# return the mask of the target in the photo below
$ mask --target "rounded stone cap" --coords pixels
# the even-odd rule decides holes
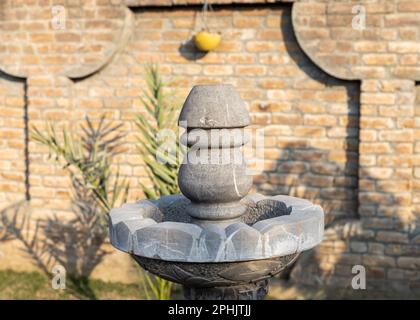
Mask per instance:
[[[193,87],[188,96],[183,106],[179,119],[179,126],[186,128],[202,128],[206,129],[221,128],[239,128],[244,127],[250,124],[250,118],[244,103],[239,94],[232,85],[224,84],[218,84],[216,85],[198,85]]]

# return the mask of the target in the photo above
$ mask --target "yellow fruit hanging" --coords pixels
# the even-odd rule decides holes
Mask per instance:
[[[214,33],[203,30],[198,33],[194,36],[194,42],[197,48],[202,51],[209,51],[213,50],[219,46],[221,40],[221,36],[220,33]]]

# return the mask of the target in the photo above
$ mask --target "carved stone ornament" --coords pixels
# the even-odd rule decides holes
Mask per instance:
[[[250,122],[249,116],[242,100],[232,85],[205,85],[193,87],[185,102],[178,123],[187,130],[180,140],[189,148],[179,172],[179,184],[182,195],[165,196],[157,200],[142,200],[135,203],[125,204],[120,208],[112,209],[110,213],[110,236],[113,246],[132,255],[143,268],[163,278],[182,284],[187,299],[260,299],[266,296],[268,279],[281,271],[293,262],[300,252],[313,248],[322,241],[324,229],[324,214],[321,207],[303,199],[281,195],[269,197],[259,194],[248,194],[252,184],[252,178],[249,174],[240,148],[248,141],[244,129]]]

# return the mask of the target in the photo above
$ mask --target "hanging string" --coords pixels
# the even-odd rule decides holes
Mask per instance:
[[[202,21],[204,25],[205,30],[209,30],[207,21],[208,15],[208,10],[213,11],[212,5],[211,4],[209,0],[205,0],[203,5],[202,12]]]

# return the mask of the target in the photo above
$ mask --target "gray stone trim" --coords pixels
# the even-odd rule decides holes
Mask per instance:
[[[290,214],[259,221],[250,225],[240,222],[236,222],[226,226],[210,225],[199,226],[194,224],[170,221],[161,222],[165,214],[165,209],[169,204],[178,201],[185,201],[185,197],[181,195],[170,196],[158,201],[143,200],[136,203],[123,205],[121,208],[110,210],[110,235],[113,246],[122,251],[144,257],[170,261],[193,262],[223,262],[242,261],[271,258],[301,252],[317,245],[322,241],[324,230],[324,213],[321,207],[305,200],[287,196],[266,197],[259,194],[253,194],[246,197],[243,202],[251,202],[257,205],[259,201],[268,200],[282,202],[293,209]]]

